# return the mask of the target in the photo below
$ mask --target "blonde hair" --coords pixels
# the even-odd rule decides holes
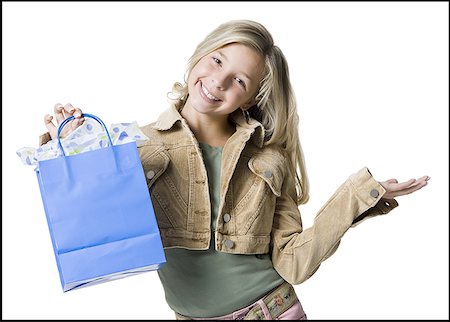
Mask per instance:
[[[210,33],[206,37],[197,47],[194,53],[189,59],[185,78],[185,85],[175,82],[169,96],[177,110],[181,111],[188,96],[187,78],[189,74],[201,58],[215,50],[231,43],[241,43],[253,49],[265,58],[265,75],[260,84],[256,99],[256,104],[247,110],[250,116],[262,123],[265,129],[264,147],[273,144],[281,145],[288,157],[289,165],[289,174],[295,174],[296,198],[297,205],[306,203],[309,198],[309,182],[306,170],[303,153],[299,139],[298,126],[298,116],[295,96],[290,82],[288,64],[282,51],[274,44],[272,36],[264,26],[259,23],[248,20],[233,20],[221,25]]]

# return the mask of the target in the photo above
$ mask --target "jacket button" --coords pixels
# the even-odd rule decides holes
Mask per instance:
[[[154,177],[155,173],[155,172],[151,170],[147,172],[146,175],[146,176],[148,179],[152,179]]]
[[[273,174],[272,173],[271,171],[266,171],[265,170],[264,175],[266,178],[271,178]]]
[[[370,196],[374,197],[372,198],[376,198],[380,195],[379,194],[378,190],[374,189],[373,188],[370,192]]]
[[[225,213],[223,217],[223,219],[225,223],[229,222],[231,218],[230,214],[226,213]]]
[[[225,239],[225,246],[229,249],[230,249],[234,246],[234,242],[231,240],[227,239],[226,241]]]

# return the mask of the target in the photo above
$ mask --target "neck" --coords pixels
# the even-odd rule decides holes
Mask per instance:
[[[185,119],[193,133],[199,142],[204,142],[212,146],[224,146],[226,142],[235,131],[235,127],[229,120],[228,115],[218,115],[212,116],[204,113],[200,113],[188,105],[185,106],[180,113],[184,119]]]

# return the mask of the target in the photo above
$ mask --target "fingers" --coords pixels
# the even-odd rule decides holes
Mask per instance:
[[[56,126],[53,124],[52,119],[53,121],[53,116],[46,114],[44,117],[44,121],[45,125],[49,132],[52,139],[54,139],[56,138],[57,130]]]
[[[68,104],[64,105],[63,110],[64,115],[64,119],[66,119],[73,115],[75,111],[75,109],[70,103],[66,103]]]
[[[391,186],[391,190],[396,191],[398,191],[403,190],[408,188],[416,182],[416,179],[411,179],[405,182],[396,184],[394,183],[389,186]]]
[[[54,105],[54,111],[56,119],[58,123],[59,124],[67,118],[73,115],[77,118],[79,118],[83,115],[81,109],[73,107],[71,103],[67,103],[67,104],[63,106],[62,104],[58,103]]]
[[[424,181],[419,181],[421,182],[405,189],[398,191],[395,192],[395,196],[400,196],[409,194],[418,190],[422,188],[428,184],[427,180],[422,180]]]
[[[63,110],[64,108],[62,104],[58,103],[54,105],[54,114],[58,125],[59,124],[65,119],[64,113],[63,115]]]
[[[71,121],[65,126],[61,132],[61,138],[66,136],[78,127],[84,123],[84,119],[83,114],[80,108],[74,108],[70,102],[65,105],[58,103],[54,105],[54,112],[57,125],[52,123],[53,117],[49,115],[44,116],[44,120],[45,124],[53,140],[57,135],[58,125],[62,123],[64,120],[73,115],[75,119]]]
[[[79,118],[82,116],[82,112],[81,109],[73,107],[71,103],[67,103],[64,107],[64,113],[66,117],[67,118],[73,115],[75,118]]]
[[[76,118],[70,122],[69,123],[68,125],[69,127],[72,131],[74,130],[84,123],[84,117],[81,117],[81,113],[80,116],[76,116]]]
[[[409,194],[418,190],[422,188],[427,185],[428,181],[431,178],[428,176],[423,176],[418,179],[411,179],[405,182],[401,183],[397,183],[398,180],[392,179],[379,183],[384,187],[386,191],[385,195],[382,197],[390,199],[400,196]]]
[[[424,176],[420,178],[419,177],[418,181],[422,181],[423,180],[427,181],[431,178],[428,176]]]
[[[78,127],[84,122],[84,118],[82,116],[82,112],[80,108],[76,108],[71,105],[73,104],[68,103],[64,106],[64,110],[66,113],[66,118],[72,116],[72,114],[75,118],[75,119],[71,121],[68,125],[71,131],[75,130]]]
[[[430,179],[429,178],[428,176],[424,176],[420,178],[413,184],[410,186],[415,186],[421,184],[422,182],[426,182]]]
[[[399,182],[395,179],[390,179],[385,182],[389,183],[397,183]]]

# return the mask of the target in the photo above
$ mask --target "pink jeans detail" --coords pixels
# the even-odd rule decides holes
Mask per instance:
[[[278,320],[307,320],[307,316],[303,310],[301,303],[298,301],[296,302],[295,302],[293,306],[276,318]]]
[[[192,320],[242,320],[246,315],[250,309],[257,305],[261,306],[266,320],[274,320],[273,316],[271,317],[267,307],[262,300],[258,300],[258,301],[244,308],[224,316],[209,318],[195,318]],[[305,313],[299,300],[297,300],[290,308],[283,313],[274,319],[277,320],[307,320],[307,317]],[[184,319],[181,316],[177,315],[177,320]]]

